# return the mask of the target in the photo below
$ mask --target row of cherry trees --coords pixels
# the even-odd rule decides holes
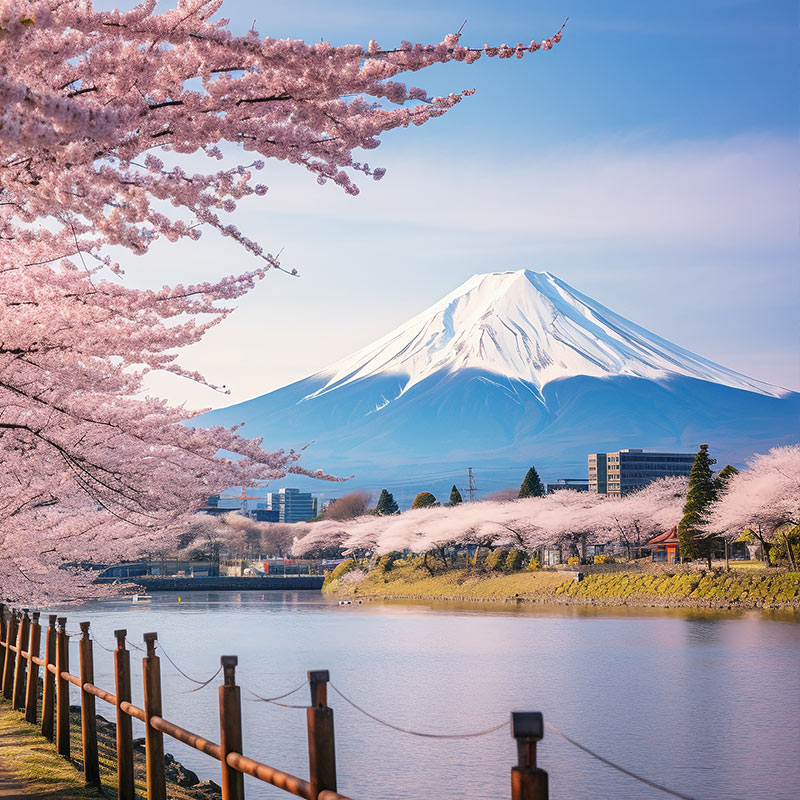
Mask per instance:
[[[530,552],[543,545],[620,542],[629,547],[637,546],[672,526],[680,518],[688,482],[683,478],[661,478],[639,491],[619,499],[608,499],[600,495],[570,490],[560,490],[545,496],[503,502],[488,501],[410,510],[397,516],[368,516],[342,523],[326,522],[312,523],[306,526],[293,549],[295,556],[308,555],[334,547],[347,550],[383,553],[405,549],[420,553],[451,545],[473,545],[489,547],[512,546]]]
[[[444,507],[414,509],[394,517],[367,516],[345,522],[321,522],[299,527],[293,551],[298,557],[332,549],[382,553],[406,549],[420,553],[451,545],[512,546],[530,552],[543,545],[598,544],[617,543],[631,549],[679,523],[686,499],[687,479],[674,477],[658,479],[640,490],[618,499],[564,489],[545,496],[505,502],[488,501]],[[750,460],[748,468],[730,478],[720,498],[708,510],[702,527],[706,536],[736,539],[748,529],[766,545],[784,535],[788,527],[800,525],[800,445],[775,448]]]
[[[356,176],[379,179],[384,172],[360,159],[388,130],[423,124],[454,107],[469,91],[438,98],[393,79],[399,74],[451,61],[472,63],[483,54],[506,58],[553,47],[562,34],[524,46],[475,49],[463,47],[454,33],[433,46],[404,44],[392,49],[262,38],[253,30],[235,37],[216,15],[221,0],[178,0],[175,8],[157,13],[155,0],[146,0],[129,12],[95,10],[90,0],[0,0],[0,597],[31,602],[85,597],[102,591],[78,565],[130,557],[175,543],[189,516],[208,495],[229,487],[303,471],[294,452],[270,452],[231,429],[198,430],[181,423],[193,413],[141,395],[144,376],[163,369],[204,384],[204,376],[182,369],[176,355],[230,315],[234,302],[280,262],[232,220],[241,199],[268,191],[255,177],[269,157],[307,169],[319,183],[334,182],[350,195],[357,194]],[[120,253],[145,255],[155,240],[195,240],[205,227],[236,241],[255,266],[250,271],[213,282],[143,291],[125,285]],[[221,165],[235,148],[245,152],[232,167]]]

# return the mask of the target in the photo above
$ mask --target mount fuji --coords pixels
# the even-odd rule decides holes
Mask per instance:
[[[245,423],[244,434],[263,437],[268,448],[308,446],[301,463],[354,477],[348,486],[378,488],[388,485],[400,501],[424,489],[441,492],[454,483],[464,485],[467,466],[472,466],[482,490],[518,485],[532,462],[545,479],[586,476],[586,453],[632,447],[693,453],[703,441],[722,463],[740,464],[753,453],[798,440],[800,395],[747,377],[675,345],[606,308],[550,273],[525,270],[475,275],[450,294],[372,344],[316,374],[252,400],[204,414],[192,422],[200,425]]]

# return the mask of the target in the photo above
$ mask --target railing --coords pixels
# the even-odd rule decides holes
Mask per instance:
[[[0,659],[2,663],[2,694],[34,724],[38,721],[39,669],[43,668],[40,732],[54,744],[59,754],[70,757],[69,685],[80,689],[81,736],[84,776],[88,784],[100,786],[100,777],[95,700],[100,699],[116,708],[117,791],[119,800],[135,800],[132,718],[145,724],[145,763],[147,800],[166,800],[164,734],[220,761],[222,800],[244,800],[244,775],[249,775],[305,800],[351,800],[337,791],[333,709],[327,705],[328,670],[308,672],[311,704],[306,708],[309,767],[309,777],[307,781],[242,754],[241,691],[235,680],[237,656],[221,656],[222,685],[218,687],[220,719],[219,743],[212,742],[162,717],[160,657],[156,655],[157,633],[143,634],[146,651],[143,661],[144,709],[131,703],[130,651],[126,647],[127,630],[115,630],[116,648],[113,652],[115,685],[114,694],[95,685],[93,647],[89,622],[80,622],[79,677],[69,672],[69,636],[66,631],[66,617],[49,616],[49,624],[45,631],[45,655],[39,656],[42,632],[39,611],[7,609],[0,603]],[[540,713],[513,713],[512,733],[517,740],[519,764],[512,769],[511,800],[548,800],[547,774],[536,767],[536,742],[542,738],[543,721]]]

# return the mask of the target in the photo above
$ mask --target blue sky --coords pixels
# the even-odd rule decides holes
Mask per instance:
[[[240,310],[183,359],[233,390],[227,399],[171,378],[154,379],[153,389],[194,406],[217,406],[255,396],[316,371],[387,332],[477,272],[522,268],[552,271],[584,293],[680,345],[757,378],[800,391],[798,199],[798,6],[797,2],[551,0],[538,2],[310,2],[283,3],[225,0],[224,11],[235,31],[255,27],[264,36],[394,45],[403,39],[433,43],[467,19],[462,41],[471,45],[525,42],[550,36],[570,17],[560,46],[519,60],[482,59],[472,66],[447,64],[409,78],[435,95],[475,87],[476,94],[424,128],[390,133],[368,159],[389,169],[386,177],[352,199],[295,168],[270,163],[262,175],[271,186],[268,197],[242,205],[236,223],[302,272],[299,281],[274,273],[240,304]],[[253,263],[234,246],[207,233],[199,244],[162,245],[129,265],[131,280],[144,284],[200,278],[250,268]]]

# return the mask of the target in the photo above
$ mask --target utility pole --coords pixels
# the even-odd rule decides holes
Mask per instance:
[[[473,473],[473,468],[469,466],[468,471],[468,487],[469,499],[471,502],[475,500],[475,493],[477,490]]]

